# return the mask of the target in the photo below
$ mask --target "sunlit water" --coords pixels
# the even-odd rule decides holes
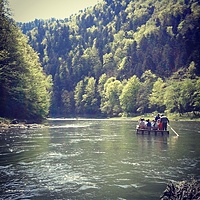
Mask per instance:
[[[105,199],[112,200],[154,200],[159,198],[169,181],[179,181],[192,178],[190,177],[200,178],[200,122],[171,122],[171,125],[180,136],[178,137],[170,130],[170,137],[158,136],[136,135],[135,131],[136,123],[130,120],[102,120],[66,119],[64,120],[49,120],[50,127],[37,130],[24,130],[6,133],[1,130],[0,137],[0,199],[10,199],[15,200],[22,199],[47,200],[51,199],[88,200],[93,199],[101,200]]]

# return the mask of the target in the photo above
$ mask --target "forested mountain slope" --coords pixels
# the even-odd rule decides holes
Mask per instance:
[[[172,104],[176,106],[171,108],[166,104],[170,103],[162,101],[161,105],[152,103],[150,99],[154,83],[159,79],[166,82],[166,78],[181,76],[175,80],[184,79],[182,73],[188,74],[184,77],[194,81],[191,83],[196,85],[197,78],[200,73],[200,28],[199,24],[200,20],[200,4],[198,0],[125,0],[105,0],[92,8],[89,8],[76,14],[65,20],[57,20],[53,19],[48,21],[38,20],[29,23],[19,24],[24,33],[28,36],[30,44],[39,54],[42,65],[46,73],[52,75],[54,86],[52,99],[51,114],[67,116],[73,113],[84,114],[98,114],[103,113],[110,116],[117,115],[121,113],[141,113],[157,109],[163,111],[166,109],[179,112],[194,111],[198,110],[194,105],[194,100],[184,100],[187,101],[192,101],[192,108],[185,108],[182,102]],[[127,86],[130,80],[132,86]],[[133,88],[132,94],[128,89]]]

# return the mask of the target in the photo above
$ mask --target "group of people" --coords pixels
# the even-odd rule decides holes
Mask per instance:
[[[157,114],[157,115],[154,120],[153,119],[151,123],[149,119],[146,120],[143,118],[140,119],[139,122],[138,128],[142,129],[155,130],[167,130],[167,124],[169,123],[169,119],[164,115]]]

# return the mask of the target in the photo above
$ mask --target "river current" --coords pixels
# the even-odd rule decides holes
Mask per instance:
[[[5,200],[19,200],[23,199],[30,200],[47,200],[51,199],[86,200],[154,200],[158,199],[170,181],[178,181],[187,180],[193,178],[200,179],[200,122],[171,122],[170,125],[180,135],[179,137],[169,128],[170,132],[170,136],[137,135],[135,129],[137,122],[129,120],[68,119],[48,119],[49,127],[40,129],[18,130],[6,132],[0,131],[0,199]]]

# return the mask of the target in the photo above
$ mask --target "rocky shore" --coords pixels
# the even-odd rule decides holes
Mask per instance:
[[[0,124],[0,129],[6,129],[4,130],[9,129],[33,129],[46,127],[44,125],[36,124]]]
[[[200,200],[200,182],[196,180],[192,179],[191,181],[184,181],[176,183],[176,184],[171,182],[169,183],[163,193],[160,197],[161,200]]]
[[[27,123],[26,121],[20,122],[16,120],[8,121],[10,120],[1,120],[0,123],[0,130],[4,131],[8,130],[19,129],[36,129],[45,127],[46,126],[42,124],[32,123]]]

